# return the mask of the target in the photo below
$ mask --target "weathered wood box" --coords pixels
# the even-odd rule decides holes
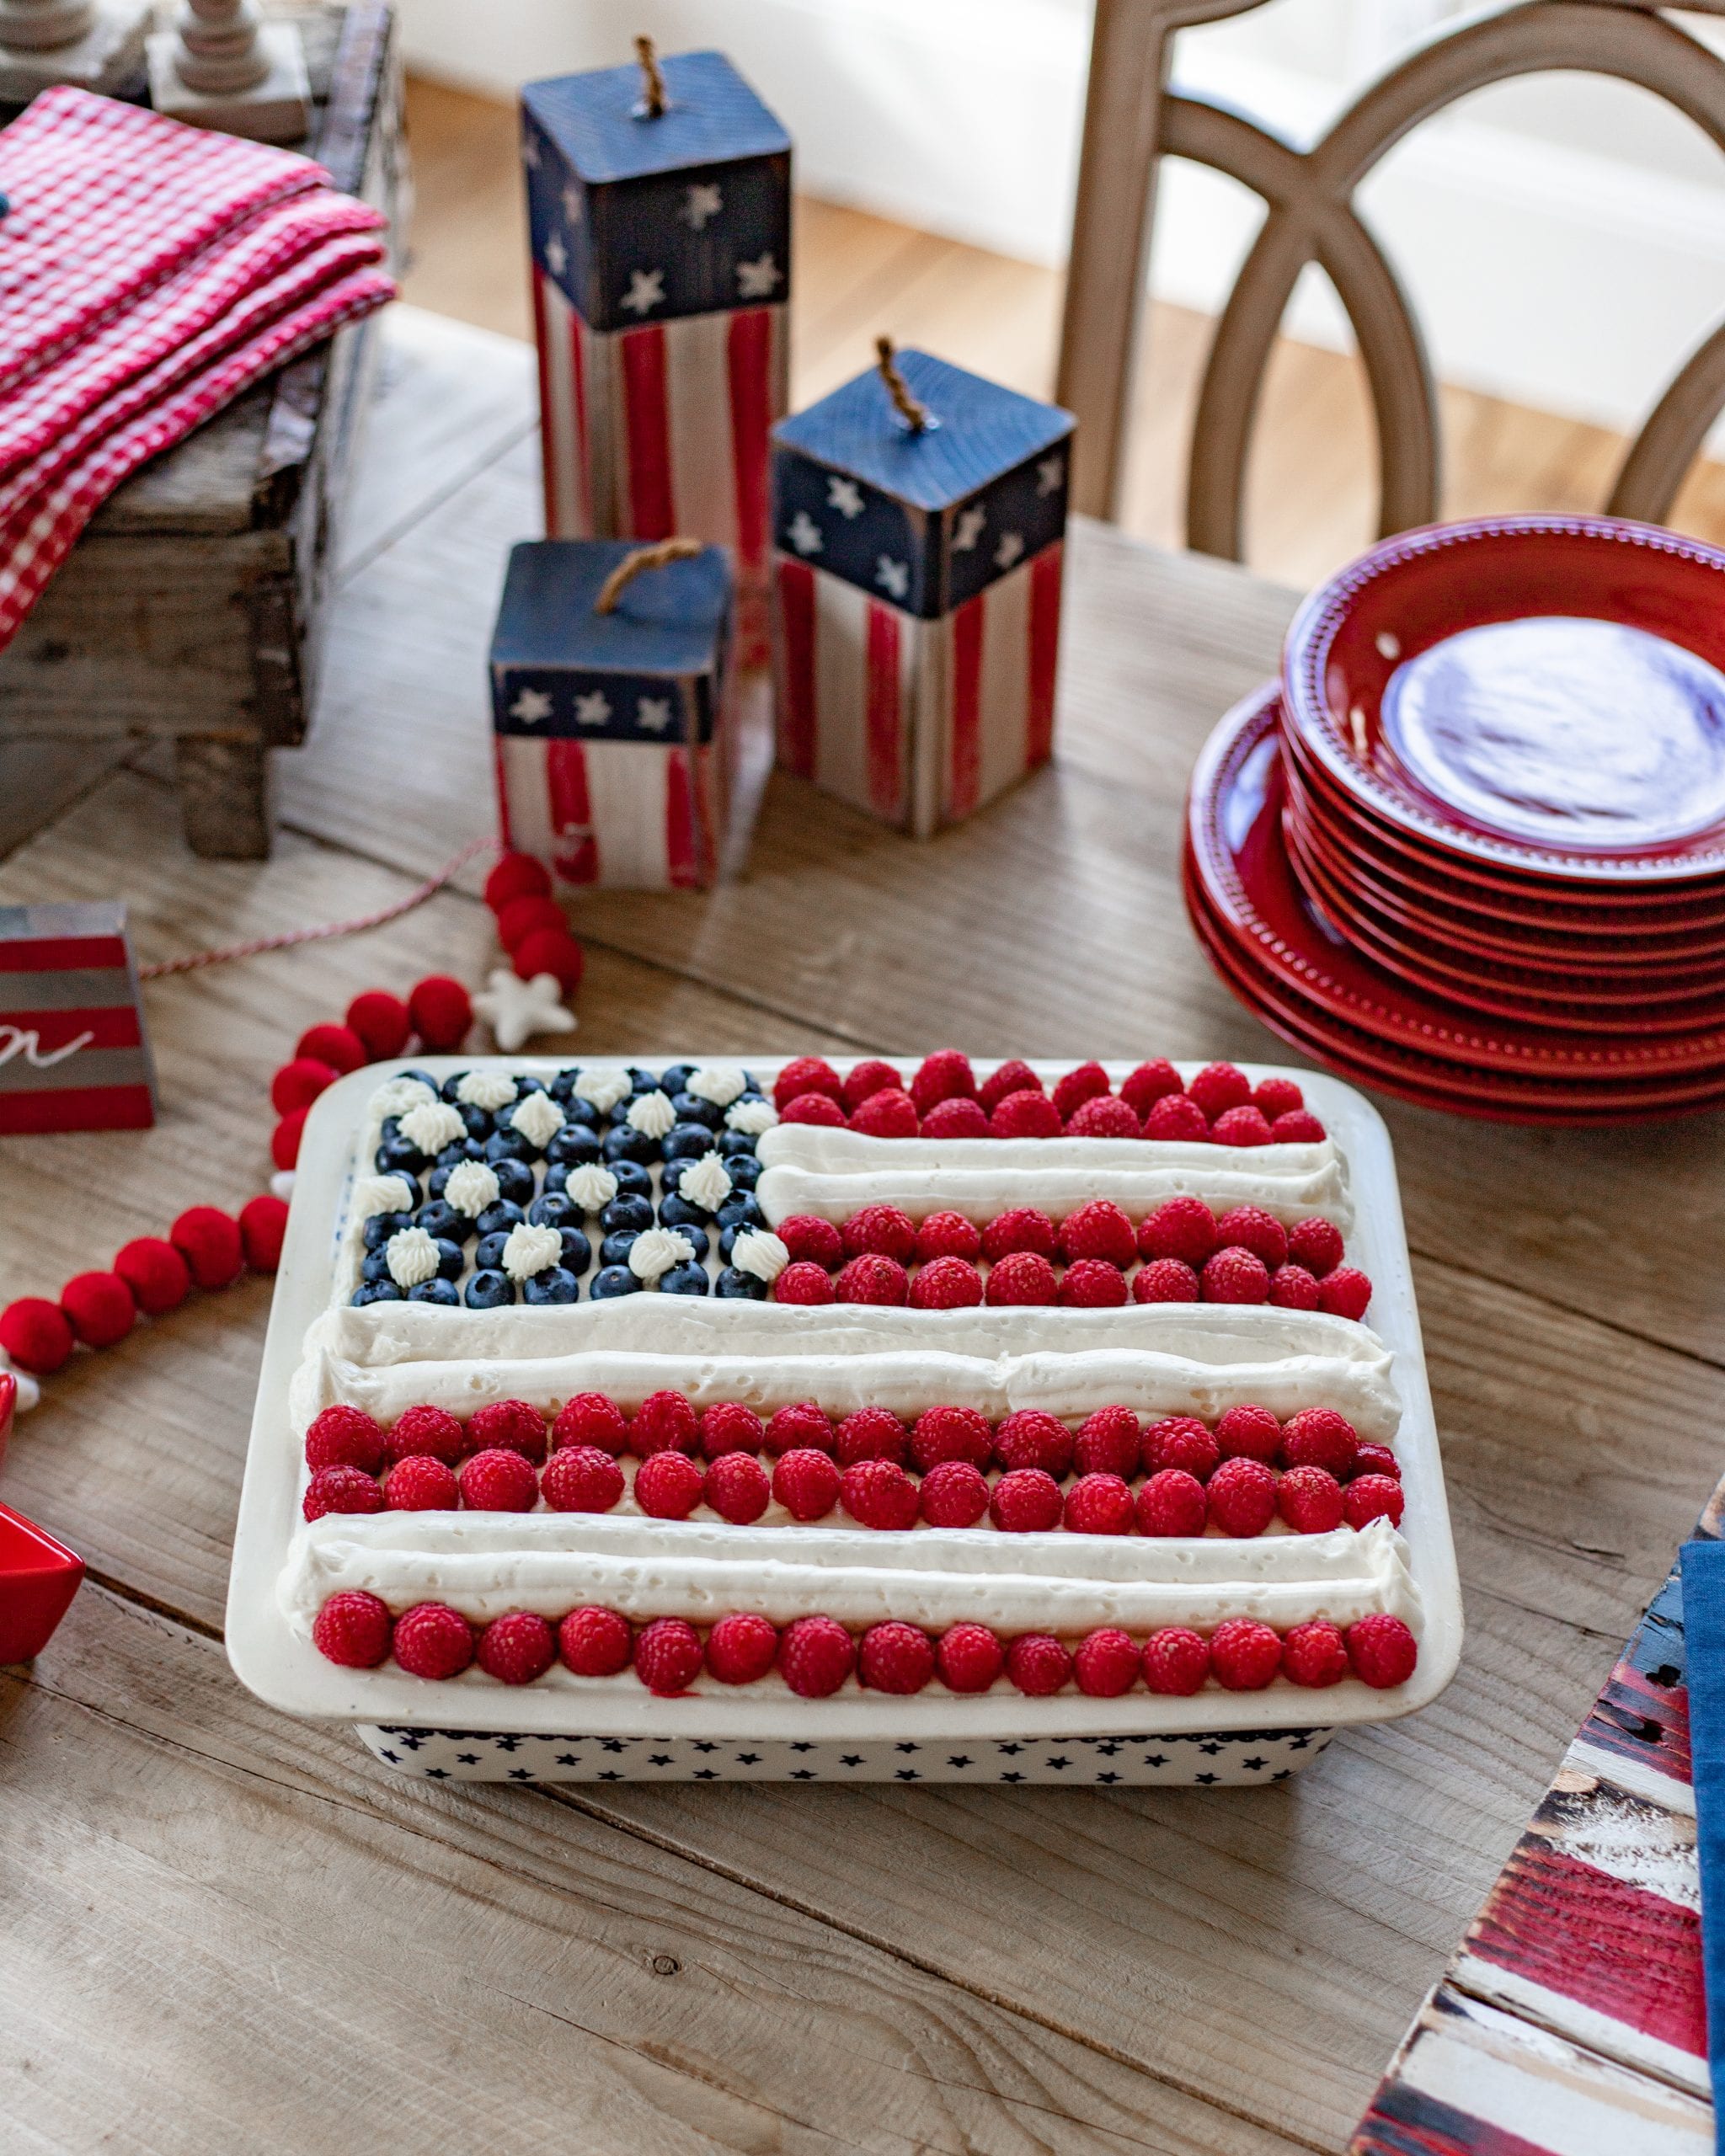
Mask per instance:
[[[352,325],[259,386],[121,487],[98,514],[0,661],[0,742],[89,742],[93,756],[121,741],[172,740],[184,835],[196,853],[259,859],[270,848],[268,751],[303,739],[315,686],[325,586],[368,387],[376,319]],[[336,184],[388,213],[398,251],[408,192],[393,9],[382,0],[357,0],[301,16],[319,115],[307,149],[331,170]]]

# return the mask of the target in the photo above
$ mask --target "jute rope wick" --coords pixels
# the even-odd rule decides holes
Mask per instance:
[[[666,109],[667,99],[666,88],[652,38],[643,35],[634,39],[635,49],[643,75],[643,95],[640,110],[646,118],[661,117]]]
[[[929,427],[931,417],[927,408],[911,391],[896,360],[893,339],[883,334],[875,339],[879,369],[897,412],[912,433],[920,434]]]
[[[612,614],[624,590],[638,575],[699,555],[703,550],[703,542],[692,538],[675,537],[634,549],[622,559],[606,578],[595,600],[594,611],[599,615]]]

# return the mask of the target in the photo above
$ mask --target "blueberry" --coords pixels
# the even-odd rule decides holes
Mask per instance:
[[[578,1278],[586,1273],[591,1262],[591,1245],[586,1234],[579,1227],[563,1227],[560,1231],[562,1246],[561,1262],[565,1269]]]
[[[445,1102],[459,1107],[462,1104],[458,1097],[460,1086],[470,1074],[465,1070],[451,1074],[444,1080],[439,1090],[441,1097]]]
[[[734,1155],[726,1156],[725,1164],[732,1180],[734,1191],[752,1192],[756,1186],[762,1171],[762,1165],[757,1158]]]
[[[625,1265],[630,1251],[638,1237],[639,1230],[626,1230],[606,1235],[601,1244],[600,1257],[601,1266],[606,1268]]]
[[[701,1227],[685,1224],[679,1225],[677,1231],[690,1243],[693,1259],[697,1261],[705,1260],[710,1241],[707,1234]]]
[[[408,1213],[394,1212],[375,1214],[367,1219],[363,1230],[364,1246],[368,1251],[380,1251],[391,1235],[412,1224],[412,1216]]]
[[[478,1233],[483,1238],[506,1232],[523,1221],[525,1214],[520,1205],[510,1200],[500,1198],[480,1212],[477,1220]]]
[[[579,1289],[576,1276],[560,1266],[547,1268],[529,1278],[524,1284],[524,1300],[530,1305],[573,1303],[578,1299]]]
[[[745,1190],[734,1190],[719,1208],[717,1217],[721,1227],[728,1228],[743,1225],[766,1226],[766,1217],[759,1202],[751,1193]]]
[[[577,1092],[572,1095],[564,1104],[567,1122],[584,1126],[597,1130],[606,1119],[605,1113],[596,1105]]]
[[[692,1226],[697,1227],[709,1217],[706,1211],[682,1198],[674,1191],[661,1200],[659,1210],[659,1219],[664,1226],[684,1229]]]
[[[661,1090],[661,1081],[659,1075],[649,1070],[638,1067],[631,1067],[628,1073],[633,1092],[636,1095]],[[626,1108],[628,1104],[626,1101],[619,1105]]]
[[[468,1161],[483,1161],[484,1147],[481,1142],[470,1136],[453,1142],[437,1155],[434,1171],[446,1174],[455,1166]]]
[[[661,1150],[659,1142],[647,1134],[625,1123],[619,1123],[607,1131],[602,1142],[603,1158],[608,1163],[627,1161],[646,1166],[659,1160]]]
[[[578,1066],[565,1066],[556,1074],[548,1088],[551,1097],[558,1102],[566,1105],[574,1096],[580,1073]]]
[[[523,1134],[512,1129],[495,1130],[485,1144],[484,1158],[494,1166],[506,1160],[526,1163],[532,1156],[533,1148]]]
[[[671,1065],[660,1074],[660,1086],[669,1094],[673,1095],[685,1089],[688,1080],[697,1066],[686,1063]]]
[[[756,1150],[756,1141],[754,1136],[745,1131],[726,1129],[720,1133],[716,1142],[718,1152],[728,1160],[733,1157],[753,1156]]]
[[[532,1169],[524,1162],[513,1158],[490,1162],[497,1177],[500,1199],[524,1208],[531,1202],[535,1193],[535,1181]]]
[[[531,1224],[548,1225],[560,1229],[569,1226],[579,1226],[583,1216],[579,1208],[563,1192],[551,1192],[536,1199],[528,1209],[526,1217]]]
[[[375,1167],[379,1174],[406,1173],[410,1177],[417,1177],[427,1165],[426,1157],[414,1145],[398,1134],[387,1137],[380,1145],[375,1156]]]
[[[397,1073],[398,1077],[412,1080],[425,1086],[434,1095],[437,1093],[440,1081],[429,1072],[416,1067]]]
[[[544,1092],[547,1091],[545,1081],[537,1076],[530,1075],[520,1075],[516,1080],[518,1101],[534,1092]]]
[[[547,1167],[545,1172],[543,1187],[544,1193],[561,1193],[565,1190],[571,1170],[566,1166],[553,1166]]]
[[[652,1197],[654,1180],[648,1168],[636,1162],[625,1161],[611,1163],[611,1170],[616,1179],[618,1194]]]
[[[368,1283],[393,1278],[388,1268],[386,1250],[380,1247],[366,1257],[361,1264],[361,1280]]]
[[[757,1277],[728,1265],[718,1273],[714,1293],[721,1299],[765,1299],[767,1294],[767,1283]]]
[[[705,1295],[709,1293],[710,1283],[704,1267],[695,1262],[676,1266],[662,1275],[658,1284],[660,1293],[682,1295]]]
[[[616,1264],[607,1266],[595,1276],[590,1292],[591,1299],[605,1299],[638,1292],[641,1283],[626,1265]]]
[[[470,1239],[475,1231],[473,1221],[441,1198],[435,1198],[417,1213],[413,1222],[436,1239],[462,1244]]]
[[[601,1156],[601,1142],[596,1129],[584,1122],[568,1122],[553,1135],[545,1156],[554,1165],[568,1167],[597,1161]]]
[[[452,1278],[440,1277],[417,1284],[409,1291],[408,1300],[457,1307],[461,1299]]]
[[[435,1239],[435,1246],[438,1254],[440,1277],[447,1281],[457,1280],[467,1266],[466,1254],[459,1242],[440,1237]]]
[[[482,1270],[497,1269],[501,1266],[503,1251],[507,1241],[507,1233],[499,1231],[483,1235],[477,1246],[474,1260],[476,1267]]]
[[[723,1124],[724,1113],[714,1102],[681,1091],[672,1097],[671,1104],[679,1121],[700,1123],[711,1131],[717,1131]]]
[[[662,1142],[667,1161],[682,1158],[696,1158],[713,1149],[714,1142],[711,1129],[701,1121],[682,1120],[674,1126]]]
[[[363,1306],[375,1302],[402,1299],[401,1291],[392,1279],[378,1279],[366,1282],[360,1287],[352,1298],[353,1306]]]
[[[628,1230],[641,1231],[653,1225],[654,1209],[650,1199],[641,1196],[620,1194],[606,1205],[600,1215],[600,1226],[607,1232]]]
[[[494,1268],[488,1268],[476,1273],[467,1283],[464,1299],[469,1307],[483,1310],[499,1307],[513,1303],[515,1297],[514,1285],[506,1274]]]
[[[473,1104],[457,1104],[471,1139],[483,1142],[492,1134],[494,1128],[493,1117],[487,1110]]]

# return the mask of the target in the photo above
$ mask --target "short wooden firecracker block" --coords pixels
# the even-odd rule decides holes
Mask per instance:
[[[733,584],[725,552],[716,547],[634,576],[607,615],[595,605],[611,573],[636,550],[628,542],[541,541],[514,547],[491,649],[491,684],[504,843],[542,859],[563,887],[692,888],[709,886],[718,876],[732,792],[735,729],[727,695]]]
[[[531,227],[547,532],[558,536],[695,537],[732,549],[740,588],[764,590],[768,574],[768,435],[788,406],[787,308],[790,272],[790,140],[781,125],[721,54],[699,51],[662,61],[666,108],[655,117],[643,108],[643,72],[632,66],[533,83],[522,93],[522,141]]]
[[[90,903],[0,907],[0,1134],[149,1127],[154,1121],[152,1067],[143,1027],[137,976],[120,904]]]
[[[775,565],[774,659],[779,761],[827,791],[919,837],[963,819],[1051,755],[1071,416],[917,351],[903,351],[895,364],[927,421],[919,432],[900,414],[880,373],[862,375],[775,430],[773,468]]]

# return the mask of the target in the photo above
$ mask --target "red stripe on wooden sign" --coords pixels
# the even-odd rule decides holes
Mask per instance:
[[[814,766],[816,713],[815,672],[816,601],[814,572],[806,563],[781,561],[777,572],[780,674],[777,718],[778,757],[782,764],[798,776],[812,778]]]
[[[1626,1658],[1618,1662],[1578,1734],[1581,1740],[1604,1750],[1640,1763],[1687,1784],[1692,1779],[1687,1689],[1656,1687]]]
[[[654,324],[620,333],[619,345],[624,396],[629,496],[629,537],[654,541],[671,536],[676,529],[669,434],[669,412],[665,334],[661,325]]]
[[[153,1123],[153,1105],[148,1086],[142,1086],[77,1088],[28,1093],[0,1093],[0,1134],[31,1134],[72,1130],[150,1128]]]
[[[15,1058],[39,1065],[44,1058],[61,1058],[75,1042],[79,1050],[135,1048],[141,1044],[142,1038],[137,1007],[129,1003],[88,1009],[25,1011],[8,1011],[0,1020],[0,1064]]]
[[[741,309],[731,316],[727,336],[734,491],[736,549],[740,565],[744,573],[758,578],[765,567],[768,536],[768,440],[772,420],[772,359],[774,324],[771,309]]]
[[[1348,2146],[1348,2156],[1551,2156],[1550,2149],[1401,2083],[1386,2083]]]
[[[985,592],[960,605],[952,615],[953,670],[948,813],[954,819],[971,814],[978,804],[980,776],[980,682]]]
[[[667,879],[672,889],[697,889],[701,882],[696,853],[694,818],[687,752],[680,747],[667,750],[665,826]]]
[[[123,969],[127,966],[129,955],[124,937],[49,937],[0,941],[0,973],[51,973],[85,969]]]
[[[552,740],[546,743],[548,814],[553,835],[555,872],[563,881],[575,884],[592,884],[598,881],[600,868],[583,744],[575,740]]]
[[[900,655],[903,624],[896,610],[873,600],[868,606],[867,634],[867,702],[866,729],[868,776],[871,803],[878,815],[895,819],[900,813],[902,791],[900,678]]]
[[[1034,769],[1048,760],[1052,752],[1055,705],[1055,683],[1061,598],[1063,545],[1056,540],[1038,554],[1030,569],[1028,680],[1026,753],[1027,769]]]

